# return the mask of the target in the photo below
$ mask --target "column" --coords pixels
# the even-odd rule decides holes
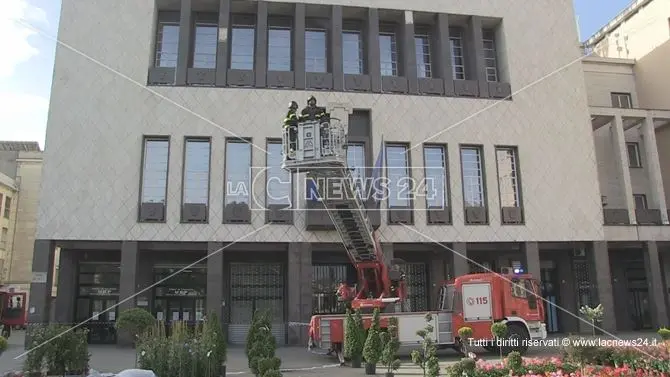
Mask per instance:
[[[136,298],[125,300],[128,298],[133,296],[138,290],[137,282],[139,254],[139,245],[137,241],[123,241],[121,247],[121,268],[120,277],[119,298],[120,302],[118,308],[119,312],[122,312],[123,310],[135,307]]]
[[[294,57],[293,66],[294,74],[295,78],[294,85],[296,89],[305,89],[306,85],[305,49],[305,27],[306,7],[304,3],[295,3],[294,20],[294,28],[293,59]]]
[[[288,345],[306,345],[308,340],[307,335],[307,324],[309,323],[312,312],[312,293],[311,289],[312,279],[312,253],[310,243],[305,243],[293,242],[288,244],[288,320],[289,324],[288,329]]]
[[[452,267],[453,278],[467,274],[471,271],[468,263],[469,260],[467,256],[467,247],[466,243],[462,242],[452,243],[452,261],[453,269]]]
[[[368,73],[370,77],[372,92],[380,93],[382,88],[381,85],[380,49],[379,44],[379,16],[378,9],[374,8],[368,8],[367,33],[367,61]]]
[[[447,260],[446,259],[447,254],[445,249],[441,247],[437,251],[437,257],[431,261],[429,268],[430,268],[429,274],[431,287],[430,292],[431,295],[428,301],[430,306],[428,307],[432,310],[437,310],[439,303],[439,295],[442,282],[448,280]]]
[[[331,41],[330,56],[333,78],[333,89],[336,91],[344,91],[343,53],[343,42],[342,38],[343,26],[343,10],[341,5],[333,5],[331,11],[331,30],[330,35]]]
[[[224,297],[223,287],[224,275],[224,254],[222,250],[224,246],[224,244],[220,242],[207,242],[207,277],[206,300],[206,314],[215,313],[218,317],[220,321],[223,321]]]
[[[668,214],[661,172],[659,155],[657,145],[655,131],[654,121],[651,116],[647,116],[642,125],[642,131],[644,143],[645,156],[651,189],[652,208],[656,208],[660,209],[661,217],[663,224],[668,224]]]
[[[595,264],[596,281],[599,299],[599,302],[603,307],[605,315],[603,321],[599,326],[607,332],[614,332],[616,329],[616,319],[613,293],[610,269],[609,256],[607,241],[595,241],[593,244],[593,260]]]
[[[526,259],[526,271],[532,275],[536,279],[540,282],[541,276],[540,259],[539,250],[539,246],[537,242],[524,242],[523,247]]]
[[[187,72],[189,63],[191,34],[192,30],[192,0],[181,0],[180,19],[179,41],[178,46],[178,56],[176,72],[176,85],[186,85],[187,77]]]
[[[437,17],[437,32],[438,36],[435,41],[436,45],[438,62],[437,66],[439,77],[443,79],[445,84],[445,94],[448,96],[454,94],[454,90],[452,60],[452,54],[450,42],[448,15],[441,13]]]
[[[408,10],[404,12],[404,23],[402,31],[403,37],[403,51],[401,51],[403,58],[403,75],[407,78],[408,84],[408,94],[418,94],[418,87],[417,68],[414,37],[415,33],[415,30],[412,11]]]
[[[558,306],[564,310],[558,309],[559,328],[562,333],[575,333],[579,332],[580,324],[579,315],[577,305],[577,297],[571,257],[570,257],[572,250],[566,250],[557,260],[558,275],[560,282]]]
[[[615,157],[620,176],[622,180],[625,203],[625,205],[628,210],[631,224],[636,224],[635,210],[635,206],[632,189],[628,158],[622,118],[617,115],[614,118],[610,126],[615,154]]]
[[[479,84],[480,97],[489,97],[488,84],[486,75],[485,56],[483,45],[482,26],[482,22],[480,16],[472,16],[468,23],[466,37],[467,49],[469,57],[465,58],[468,63],[468,71],[475,73],[467,79],[477,80]]]
[[[75,251],[62,249],[60,251],[58,272],[57,289],[57,295],[55,301],[55,321],[58,323],[69,324],[73,323],[75,318],[74,313],[76,293],[78,288],[76,284],[77,280],[77,255]]]
[[[228,56],[229,25],[230,19],[230,0],[219,0],[218,31],[217,53],[216,64],[216,86],[226,86],[227,82]]]
[[[658,247],[655,241],[645,242],[646,253],[644,253],[647,276],[647,280],[651,294],[650,301],[652,308],[652,322],[655,328],[662,326],[667,326],[669,322],[669,318],[666,309],[666,295],[664,291],[664,284],[661,271]]]
[[[268,13],[267,2],[263,1],[258,1],[257,8],[256,35],[256,40],[255,55],[254,59],[255,63],[254,67],[255,73],[255,87],[266,87],[268,46]]]
[[[34,241],[34,246],[32,266],[32,279],[30,287],[30,297],[28,311],[28,321],[29,326],[33,324],[44,324],[49,322],[52,294],[55,246],[54,242],[50,240],[38,239]],[[30,345],[30,336],[28,331],[23,344],[27,347]],[[74,292],[69,293],[74,295]]]

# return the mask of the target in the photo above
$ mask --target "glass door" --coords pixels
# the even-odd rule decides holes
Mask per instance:
[[[167,322],[171,322],[180,321],[182,320],[181,309],[181,300],[175,299],[170,299],[168,302],[167,311],[168,316],[166,319]]]
[[[116,338],[115,324],[116,318],[116,308],[113,306],[117,303],[116,299],[95,298],[90,300],[90,316],[91,320],[89,323],[89,342],[94,343],[105,344],[116,343]]]

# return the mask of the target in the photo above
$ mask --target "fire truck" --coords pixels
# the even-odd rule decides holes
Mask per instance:
[[[325,116],[318,119],[301,119],[289,127],[284,127],[282,168],[292,173],[305,174],[336,228],[352,264],[356,267],[358,282],[353,288],[342,283],[337,291],[338,297],[353,309],[360,309],[364,314],[364,325],[370,327],[371,313],[376,307],[382,311],[381,328],[387,327],[388,318],[392,316],[398,318],[398,335],[401,346],[416,346],[420,341],[416,331],[426,327],[426,312],[403,312],[403,301],[407,298],[405,276],[400,267],[403,262],[398,260],[387,261],[381,249],[378,231],[374,230],[366,214],[366,210],[347,162],[346,152],[348,127],[345,120],[349,113],[347,104],[330,104]],[[516,273],[510,268],[505,268],[499,273],[467,274],[441,284],[437,308],[432,312],[433,339],[440,348],[452,348],[461,353],[465,350],[463,341],[459,338],[458,329],[467,326],[473,329],[472,340],[490,350],[496,349],[491,332],[492,322],[505,322],[508,326],[508,340],[502,348],[505,353],[515,350],[525,354],[530,339],[543,339],[547,336],[544,311],[538,282],[528,274]],[[315,347],[334,352],[343,363],[344,314],[331,315],[313,315],[309,325],[309,349]]]
[[[10,337],[12,328],[21,328],[25,326],[27,317],[26,306],[26,292],[14,292],[0,291],[0,335],[6,338]]]

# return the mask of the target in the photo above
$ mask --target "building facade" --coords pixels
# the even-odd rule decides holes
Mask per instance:
[[[2,239],[1,244],[5,246],[4,266],[0,270],[0,283],[3,290],[10,290],[29,293],[31,281],[33,252],[37,222],[37,215],[40,190],[42,165],[42,152],[37,142],[0,141],[0,172],[3,182],[12,182],[7,187],[11,186],[10,190],[4,192],[2,203]]]
[[[523,269],[542,279],[542,294],[549,304],[547,322],[551,332],[575,332],[589,327],[576,316],[579,306],[603,304],[608,314],[602,326],[612,332],[618,327],[608,238],[612,227],[604,225],[600,173],[588,99],[571,1],[539,0],[515,6],[497,0],[449,2],[386,0],[382,9],[379,2],[334,0],[327,3],[267,1],[196,0],[115,3],[63,1],[59,37],[68,43],[57,48],[37,234],[34,248],[31,323],[49,320],[51,285],[56,281],[55,321],[67,323],[94,318],[92,341],[116,342],[112,324],[120,310],[136,306],[148,308],[158,319],[196,321],[212,310],[222,317],[231,343],[243,343],[254,308],[272,308],[274,329],[281,343],[303,343],[310,315],[337,311],[334,293],[337,282],[356,278],[328,216],[305,193],[305,182],[280,170],[281,123],[291,99],[301,103],[313,94],[322,105],[337,103],[348,109],[341,117],[349,126],[348,161],[357,177],[371,177],[374,160],[383,147],[390,194],[380,210],[368,210],[371,221],[380,225],[384,254],[406,261],[411,310],[435,308],[438,282],[465,273],[512,266]],[[643,272],[648,285],[660,279],[659,255],[662,245],[654,243]],[[658,303],[666,299],[652,302],[652,326],[667,322]],[[52,273],[56,248],[60,249],[58,277]],[[645,227],[652,235],[666,230],[660,225]],[[410,177],[413,195],[402,194]]]
[[[3,286],[6,279],[7,272],[6,270],[12,250],[12,240],[11,233],[14,224],[12,216],[16,214],[12,207],[12,201],[16,196],[18,190],[14,179],[2,173],[0,173],[0,254],[0,286]]]

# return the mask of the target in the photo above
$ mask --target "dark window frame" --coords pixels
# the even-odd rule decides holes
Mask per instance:
[[[344,74],[363,75],[367,73],[366,44],[366,31],[361,21],[355,20],[343,20],[342,37],[342,47],[343,51],[342,56],[342,61]],[[352,35],[356,34],[358,37],[358,50],[359,58],[358,60],[359,72],[347,72],[347,67],[350,66],[345,59],[345,35],[349,34]]]
[[[254,70],[256,59],[256,42],[258,37],[257,34],[257,16],[254,14],[235,13],[231,15],[231,22],[229,34],[229,38],[230,42],[228,48],[228,60],[227,64],[229,69]],[[233,67],[233,49],[235,42],[233,34],[236,29],[244,29],[253,31],[253,43],[251,47],[252,51],[251,57],[252,61],[249,68]]]
[[[178,49],[180,30],[180,19],[179,12],[165,11],[160,11],[157,16],[156,27],[153,38],[154,39],[153,54],[153,68],[176,68],[178,63],[178,56],[179,52]],[[177,28],[177,49],[174,62],[174,66],[166,66],[160,65],[160,56],[162,52],[160,48],[162,45],[162,35],[164,26],[173,26]]]
[[[400,48],[401,44],[399,39],[400,35],[398,31],[398,25],[394,23],[380,23],[377,43],[379,47],[380,70],[382,77],[400,77],[403,73]],[[389,62],[383,60],[383,53],[381,47],[381,43],[382,37],[390,37],[390,46],[391,61]],[[386,68],[385,64],[389,64],[390,62],[391,75],[385,74]]]
[[[490,210],[488,200],[488,188],[486,176],[485,150],[483,144],[466,144],[459,144],[458,152],[459,158],[461,181],[463,200],[462,204],[464,213],[464,220],[466,220],[466,225],[470,226],[475,225],[490,225],[490,216],[489,212]],[[463,155],[462,153],[464,149],[475,149],[479,151],[480,169],[480,175],[482,199],[482,205],[485,210],[486,222],[479,224],[474,224],[468,223],[465,217],[465,212],[467,207],[466,202],[466,193],[463,159]]]
[[[3,216],[5,219],[9,219],[11,216],[11,211],[12,197],[5,195],[4,202],[4,207]]]
[[[142,139],[142,149],[140,167],[140,183],[138,199],[137,222],[144,223],[165,223],[167,220],[168,199],[167,195],[169,187],[170,159],[171,155],[171,137],[168,135],[144,135]],[[144,181],[145,169],[145,164],[147,148],[146,147],[148,141],[160,141],[167,142],[167,163],[165,184],[164,214],[162,221],[149,221],[141,220],[141,206],[143,202]]]
[[[500,75],[498,43],[497,39],[496,30],[492,28],[482,28],[482,46],[484,53],[484,59],[486,78],[487,82],[500,82]],[[486,54],[488,51],[492,51],[493,57],[487,57]],[[488,64],[489,60],[493,62],[493,67],[489,67]],[[486,47],[487,42],[491,44],[491,49]],[[490,76],[494,76],[492,80]]]
[[[207,208],[205,220],[200,223],[209,223],[209,212],[211,204],[211,179],[212,157],[213,142],[211,137],[193,136],[185,136],[184,138],[182,158],[182,170],[181,193],[181,201],[182,209],[184,204],[203,204],[201,203],[186,203],[185,200],[186,174],[187,163],[186,159],[187,145],[188,142],[207,142],[209,147],[208,175],[207,176],[207,203],[205,203]],[[180,222],[185,223],[183,216],[183,211],[180,211]],[[187,222],[191,224],[195,222]]]
[[[636,211],[637,210],[645,210],[649,208],[646,194],[633,194],[633,198]],[[639,198],[642,202],[643,207],[642,208],[638,208],[637,203],[638,205],[638,200]]]
[[[626,142],[626,152],[628,163],[629,168],[643,168],[640,146],[638,142]],[[633,152],[635,155],[635,161],[631,161],[631,146],[634,150]]]
[[[418,25],[415,27],[414,40],[416,64],[417,76],[419,78],[431,78],[435,76],[434,67],[434,59],[433,55],[434,45],[433,47],[434,37],[433,32],[429,26]],[[428,52],[423,51],[419,54],[417,41],[418,39],[422,40],[422,46],[427,46]],[[418,58],[421,56],[421,60]]]
[[[467,64],[467,48],[466,44],[465,31],[462,26],[451,26],[449,29],[449,45],[451,58],[452,72],[451,72],[453,80],[467,80],[469,75]],[[461,50],[461,54],[457,56],[454,50],[457,48]],[[460,58],[462,64],[456,64],[456,59]],[[459,41],[460,46],[455,46],[454,41],[457,40]],[[462,72],[458,72],[457,67],[462,68]]]
[[[191,26],[191,39],[189,49],[189,68],[204,69],[216,69],[218,54],[219,27],[218,20],[218,14],[212,13],[194,13],[194,19]],[[214,60],[212,67],[202,67],[204,66],[197,67],[195,66],[196,60],[197,36],[198,27],[214,28],[216,31],[215,47],[213,56]]]
[[[424,143],[422,150],[424,174],[424,180],[427,180],[427,172],[428,166],[426,158],[426,149],[435,148],[439,148],[442,150],[442,154],[444,173],[444,191],[443,195],[444,205],[443,209],[447,209],[451,216],[452,206],[451,199],[450,171],[449,166],[448,145],[445,143]],[[427,192],[426,191],[425,203],[427,211],[429,209],[428,198]],[[424,186],[427,184],[425,181]]]
[[[294,68],[294,64],[295,44],[293,40],[295,32],[293,19],[288,16],[269,16],[267,23],[267,46],[268,54],[266,71],[289,72],[293,72]],[[274,55],[271,51],[272,48],[271,43],[271,32],[276,30],[288,31],[289,34],[288,39],[289,48],[288,59],[288,70],[281,70],[271,69],[271,60]]]
[[[498,159],[498,151],[512,151],[514,159],[514,162],[517,203],[515,207],[521,209],[521,222],[509,225],[521,225],[525,224],[525,217],[524,208],[522,176],[521,173],[520,155],[518,146],[510,145],[495,145],[494,147],[496,167],[496,172],[497,186],[499,197],[499,204],[501,211],[503,207],[509,207],[507,206],[503,206],[502,199],[502,194],[500,180],[501,180],[500,173],[500,165]],[[502,218],[502,212],[501,213],[501,220]],[[503,220],[502,224],[505,224]]]
[[[615,108],[630,109],[634,108],[633,104],[632,93],[628,92],[611,92],[612,107]],[[622,105],[621,101],[624,97],[628,102],[628,107]]]
[[[305,69],[306,73],[313,73],[322,74],[332,72],[332,62],[330,58],[332,46],[330,42],[331,32],[328,19],[318,18],[312,18],[308,17],[305,21]],[[308,62],[308,45],[307,36],[309,32],[316,33],[323,33],[324,39],[323,50],[324,54],[323,71],[310,70]]]
[[[404,225],[410,225],[414,224],[414,192],[415,188],[413,182],[412,168],[411,151],[411,145],[407,142],[389,141],[384,143],[384,163],[385,175],[389,181],[388,196],[385,200],[387,203],[387,210],[391,210],[393,208],[398,208],[395,210],[406,210],[410,212],[410,221]],[[388,160],[388,147],[401,147],[405,149],[406,163],[405,168],[407,173],[406,177],[409,182],[410,186],[408,189],[408,208],[400,207],[393,207],[390,202],[391,196],[391,184],[389,176],[389,168],[396,168],[394,167],[389,167]],[[397,223],[390,223],[390,225],[397,225]],[[386,219],[390,221],[390,216]]]
[[[266,138],[266,149],[268,152],[265,157],[266,170],[265,179],[265,205],[267,209],[269,205],[268,201],[269,187],[268,181],[269,175],[269,169],[268,160],[270,156],[269,149],[270,145],[280,145],[280,152],[283,150],[281,149],[282,143],[282,139],[276,138]],[[294,191],[293,178],[292,174],[288,173],[287,172],[289,180],[289,208],[293,208],[295,198],[294,197]],[[280,168],[281,170],[281,163]]]
[[[253,167],[253,139],[250,137],[226,137],[224,141],[224,156],[223,179],[223,209],[224,213],[227,205],[226,201],[227,195],[227,184],[228,160],[227,156],[229,143],[249,144],[249,168],[250,172],[249,179],[249,199],[248,206],[250,211],[253,211],[252,206],[253,187],[251,187],[253,179],[251,175],[251,170]],[[232,224],[246,224],[242,222],[235,222]],[[224,218],[223,224],[227,224]],[[245,223],[252,223],[250,221]]]

